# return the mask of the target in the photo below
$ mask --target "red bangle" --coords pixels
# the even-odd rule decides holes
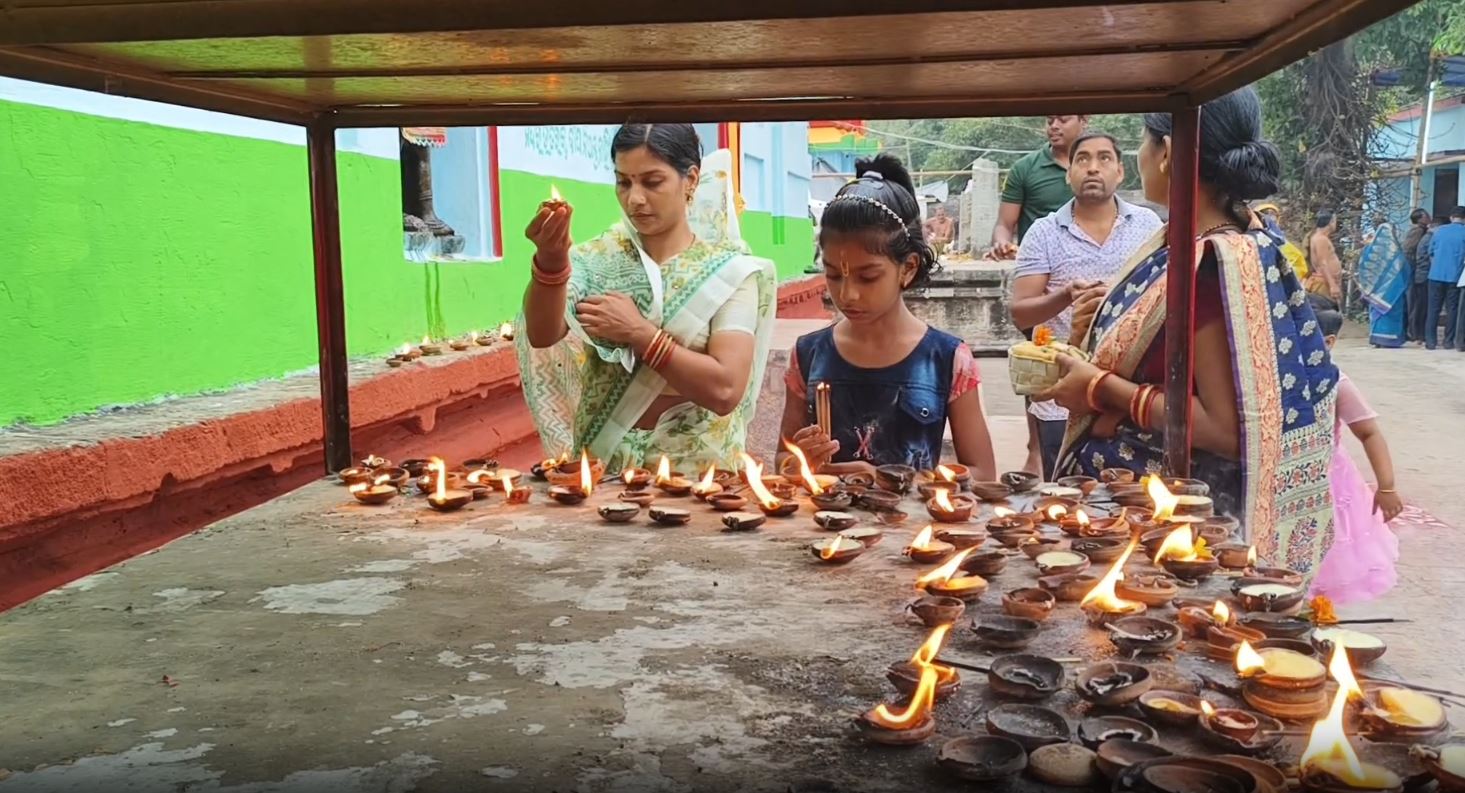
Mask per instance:
[[[567,266],[556,272],[550,272],[543,269],[535,256],[532,260],[531,275],[534,282],[546,287],[554,287],[563,285],[570,280],[572,273],[572,268]]]
[[[1142,429],[1150,430],[1150,423],[1153,417],[1153,412],[1154,406],[1157,401],[1163,394],[1163,389],[1156,388],[1151,392],[1147,398],[1144,414],[1145,423]]]
[[[1147,386],[1143,385],[1138,385],[1132,394],[1129,403],[1128,415],[1138,425],[1140,405]]]
[[[1086,401],[1091,411],[1096,414],[1103,414],[1105,411],[1096,398],[1098,390],[1105,379],[1114,373],[1110,371],[1102,371],[1092,379],[1088,385],[1086,393]]]

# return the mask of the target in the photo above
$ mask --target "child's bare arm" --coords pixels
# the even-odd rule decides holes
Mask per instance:
[[[1395,490],[1395,476],[1390,452],[1385,438],[1376,420],[1371,418],[1349,424],[1349,429],[1361,443],[1374,474],[1378,489],[1375,497],[1374,508],[1376,512],[1381,512],[1386,521],[1391,520],[1401,512],[1403,507],[1402,501]]]
[[[804,397],[786,385],[785,403],[781,423],[781,439],[790,440],[801,448],[809,459],[811,466],[817,469],[821,463],[838,451],[838,443],[827,437],[814,426],[805,426],[807,408]],[[775,458],[775,465],[770,472],[782,471],[785,459],[791,456],[780,442]]]
[[[948,418],[952,431],[953,445],[959,462],[971,469],[973,479],[977,481],[990,481],[996,478],[996,464],[990,432],[981,399],[980,386],[959,397],[948,406]]]

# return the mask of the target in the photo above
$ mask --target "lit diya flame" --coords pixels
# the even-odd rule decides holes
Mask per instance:
[[[907,547],[908,550],[925,550],[934,537],[933,526],[929,525],[919,532]]]
[[[1257,562],[1257,556],[1256,547],[1253,545],[1248,547],[1247,560],[1247,567],[1255,568]]]
[[[514,328],[512,323],[508,322],[503,322],[498,331],[500,338],[507,340],[512,339],[514,335]]]
[[[820,557],[824,560],[830,560],[836,555],[840,542],[838,537],[827,543],[820,549]]]
[[[936,470],[939,476],[946,482],[956,482],[956,474],[954,470],[944,465],[938,465]]]
[[[561,195],[556,186],[552,184],[551,187],[550,200],[554,202],[563,202],[564,200]]]
[[[951,667],[933,663],[943,646],[952,624],[943,624],[934,628],[923,643],[911,658],[911,663],[917,667],[923,669],[928,665],[936,670],[939,680],[950,680],[956,676],[956,670]]]
[[[762,466],[755,460],[744,452],[739,455],[746,471],[746,476],[749,486],[760,503],[768,509],[776,509],[783,504],[782,500],[774,496],[766,487],[762,480]],[[821,555],[825,560],[831,558],[834,552],[833,547],[838,543],[833,543],[821,551]]]
[[[824,490],[819,484],[802,449],[788,440],[784,440],[785,447],[797,458],[801,474],[811,495],[817,496],[823,494]]]
[[[1171,493],[1159,477],[1151,475],[1145,478],[1147,494],[1155,505],[1152,515],[1154,522],[1159,523],[1172,519],[1179,502],[1178,497]]]
[[[426,345],[431,344],[431,340],[428,335],[424,335],[421,344]]]
[[[1345,730],[1344,713],[1350,697],[1362,697],[1363,693],[1353,674],[1343,647],[1336,642],[1328,670],[1338,684],[1338,689],[1327,716],[1312,727],[1308,742],[1299,762],[1300,768],[1320,770],[1341,780],[1351,787],[1362,789],[1383,789],[1397,786],[1399,779],[1386,769],[1362,763],[1348,741]]]
[[[698,493],[709,493],[715,486],[715,482],[716,464],[710,464],[704,475],[694,488]]]
[[[1264,672],[1266,668],[1266,661],[1252,646],[1249,641],[1243,639],[1237,649],[1235,659],[1235,668],[1240,677],[1250,677]]]
[[[433,497],[440,501],[445,501],[447,496],[446,489],[446,467],[444,462],[439,458],[433,457],[430,461],[428,468],[436,474],[435,492]]]
[[[946,488],[937,488],[934,492],[934,496],[933,500],[938,511],[948,513],[955,512],[955,508],[949,497],[949,490]]]
[[[1086,527],[1090,525],[1090,520],[1085,511],[1081,509],[1077,509],[1074,514],[1074,521],[1081,527]]]
[[[1050,521],[1057,521],[1069,513],[1067,508],[1060,504],[1052,504],[1044,511]]]
[[[500,473],[500,479],[501,485],[505,494],[511,493],[514,489],[513,483],[510,477],[507,473]]]
[[[480,484],[486,479],[492,476],[492,472],[486,469],[478,469],[471,472],[467,477],[468,484]]]
[[[361,482],[354,484],[349,487],[349,492],[354,493],[362,492],[371,487],[379,486],[390,481],[391,476],[387,474],[383,474],[376,477],[372,483]]]
[[[1009,517],[1017,514],[1017,512],[1010,508],[1002,506],[995,506],[993,512],[995,517]]]
[[[1157,551],[1153,562],[1157,564],[1166,559],[1171,559],[1187,562],[1199,559],[1196,540],[1193,535],[1190,526],[1186,525],[1173,530],[1165,539]]]
[[[592,494],[593,488],[593,482],[591,474],[591,467],[589,463],[587,451],[583,450],[580,463],[580,481],[583,492],[588,497]]]
[[[1212,611],[1212,618],[1215,623],[1220,626],[1224,626],[1229,625],[1231,617],[1230,610],[1223,601],[1217,600],[1214,604]]]
[[[963,578],[970,579],[967,586],[975,586],[980,585],[982,579],[971,577],[959,576],[961,563],[977,548],[973,547],[964,550],[937,568],[920,576],[916,581],[918,590],[932,583],[943,583],[949,588],[959,588],[963,586],[962,582]]]
[[[1214,716],[1217,710],[1206,700],[1201,700],[1200,704],[1203,715],[1208,719]]]
[[[1142,604],[1136,601],[1129,601],[1118,597],[1116,591],[1116,583],[1124,578],[1123,566],[1139,544],[1139,533],[1134,533],[1123,553],[1119,556],[1092,590],[1081,599],[1080,604],[1081,608],[1094,608],[1110,613],[1125,612],[1138,610]]]
[[[916,691],[903,712],[895,713],[886,704],[881,704],[866,714],[867,720],[880,727],[891,730],[903,730],[913,728],[926,722],[933,707],[939,675],[937,668],[928,663],[916,661],[921,674]]]
[[[628,485],[631,484],[634,478],[634,468],[628,467],[623,470],[622,477],[624,483]]]
[[[411,345],[405,343],[396,350],[396,356],[407,356],[411,354]]]
[[[662,455],[657,469],[655,481],[657,485],[663,484],[671,479],[671,473],[669,459],[664,455]]]

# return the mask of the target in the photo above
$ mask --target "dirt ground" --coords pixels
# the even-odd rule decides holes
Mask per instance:
[[[917,516],[849,566],[831,569],[814,560],[805,546],[822,535],[805,513],[751,534],[724,534],[700,507],[691,527],[607,526],[588,511],[545,504],[509,509],[493,499],[452,515],[433,514],[417,496],[377,509],[352,504],[343,488],[322,481],[0,615],[0,793],[112,790],[227,793],[512,790],[610,791],[958,789],[931,762],[942,738],[980,731],[987,704],[983,676],[970,672],[960,695],[938,709],[939,736],[918,749],[872,748],[851,735],[849,717],[890,695],[883,667],[911,655],[925,632],[902,613],[920,568],[901,558],[899,550],[924,521]],[[1465,437],[1465,355],[1352,348],[1338,356],[1380,411],[1395,448],[1404,496],[1451,525],[1464,518],[1452,495],[1453,438]],[[1392,674],[1462,690],[1458,637],[1437,627],[1465,592],[1458,554],[1438,551],[1461,540],[1457,532],[1416,511],[1404,530],[1404,581],[1394,594],[1353,612],[1414,620],[1374,631],[1389,638]],[[1113,649],[1068,606],[1048,622],[1031,650],[1051,656],[1106,657]],[[997,361],[988,361],[986,394],[1005,468],[1019,461],[1023,422]],[[1034,566],[1016,557],[972,612],[978,621],[999,612],[997,592],[1033,583]],[[991,656],[959,625],[946,654],[976,663]],[[1184,652],[1165,663],[1187,672],[1215,668]],[[1085,712],[1067,691],[1053,700],[1074,722]],[[1161,743],[1187,749],[1188,737],[1166,733]]]

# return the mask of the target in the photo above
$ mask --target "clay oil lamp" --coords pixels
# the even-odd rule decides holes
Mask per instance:
[[[388,503],[400,493],[398,487],[390,483],[391,476],[385,473],[377,475],[373,481],[367,482],[358,482],[349,486],[349,492],[360,503],[371,505],[378,505]]]
[[[964,528],[945,526],[936,531],[936,539],[949,543],[959,550],[977,547],[983,543],[987,536],[986,532],[979,528]]]
[[[1304,574],[1298,571],[1285,568],[1257,566],[1253,563],[1245,569],[1242,579],[1243,586],[1250,583],[1271,582],[1301,588],[1305,580]]]
[[[566,506],[574,506],[583,503],[587,497],[584,490],[580,487],[561,485],[553,485],[548,490],[548,497],[557,503]]]
[[[411,480],[411,476],[405,468],[399,467],[385,467],[377,470],[378,477],[373,479],[374,485],[382,474],[389,477],[387,483],[400,489],[407,487]]]
[[[875,486],[885,491],[901,495],[908,493],[913,483],[916,473],[914,468],[904,465],[888,465],[878,467],[875,472]]]
[[[372,484],[376,476],[375,470],[362,466],[354,466],[345,468],[337,472],[338,479],[341,483],[349,486],[364,483],[369,485]]]
[[[1439,700],[1427,694],[1394,685],[1371,687],[1367,692],[1360,715],[1361,733],[1370,740],[1378,742],[1412,743],[1435,743],[1449,727],[1446,711]]]
[[[1132,470],[1123,468],[1108,468],[1100,471],[1098,480],[1105,485],[1126,484],[1135,482],[1137,477],[1136,473]]]
[[[1314,626],[1312,622],[1304,618],[1265,612],[1253,612],[1241,615],[1238,619],[1239,625],[1259,632],[1268,639],[1302,639],[1312,633]]]
[[[1067,550],[1055,550],[1039,554],[1034,560],[1041,575],[1061,575],[1081,573],[1089,568],[1090,560],[1082,554]]]
[[[949,497],[961,492],[961,486],[953,482],[949,482],[941,480],[921,482],[916,485],[917,491],[922,500],[929,500],[933,498],[938,491],[947,493]]]
[[[942,625],[950,625],[962,616],[966,608],[965,604],[962,600],[950,597],[926,595],[908,604],[907,610],[914,614],[927,627],[933,628]]]
[[[920,744],[934,734],[936,725],[932,713],[936,692],[941,677],[937,668],[928,663],[920,665],[920,673],[914,693],[907,701],[903,708],[897,710],[883,704],[861,714],[855,720],[857,729],[866,739],[879,744],[903,746]]]
[[[880,512],[897,511],[901,501],[901,496],[887,491],[871,489],[862,493],[853,500],[855,505],[873,512]]]
[[[735,532],[756,530],[766,522],[768,517],[759,513],[741,512],[733,512],[723,516],[722,523],[726,531]]]
[[[1178,594],[1179,586],[1175,580],[1165,575],[1141,575],[1128,576],[1116,584],[1116,594],[1123,599],[1138,601],[1150,608],[1157,608],[1169,605]]]
[[[1213,625],[1206,629],[1206,653],[1211,659],[1219,661],[1233,661],[1243,643],[1259,642],[1265,639],[1264,635],[1257,631],[1233,624],[1225,627]]]
[[[1040,621],[1047,619],[1052,613],[1056,604],[1056,597],[1050,592],[1034,587],[1028,587],[1011,590],[1002,595],[1002,609],[1008,615]]]
[[[856,472],[849,474],[843,475],[840,480],[846,487],[853,488],[863,488],[867,489],[875,487],[875,478],[874,474],[866,472]]]
[[[657,524],[670,527],[685,525],[691,521],[691,513],[684,509],[654,506],[648,510],[648,516]]]
[[[1260,652],[1270,649],[1285,649],[1315,659],[1322,657],[1317,647],[1307,641],[1297,639],[1277,638],[1267,638],[1254,643],[1254,649]]]
[[[1319,650],[1331,653],[1334,647],[1341,647],[1347,654],[1349,663],[1353,666],[1367,666],[1382,657],[1387,649],[1386,643],[1378,637],[1362,632],[1344,628],[1329,627],[1320,628],[1313,632],[1312,641]]]
[[[970,487],[971,493],[983,502],[1003,502],[1013,494],[1012,488],[1001,482],[983,481],[972,483]]]
[[[500,325],[497,336],[504,341],[512,341],[515,337],[515,332],[514,325],[509,322],[505,322]]]
[[[503,469],[503,476],[499,470],[479,469],[471,469],[465,479],[468,486],[475,488],[484,488],[505,492],[502,482],[504,476],[508,476],[512,485],[513,479],[517,472],[511,472],[507,469]]]
[[[707,499],[707,503],[716,511],[723,512],[735,512],[743,509],[747,504],[747,499],[739,494],[726,492],[722,492],[711,496]]]
[[[1004,484],[1011,488],[1013,493],[1026,493],[1035,490],[1042,481],[1039,475],[1023,471],[1003,473],[998,479]]]
[[[431,461],[421,458],[412,458],[403,461],[401,465],[408,473],[409,477],[414,478],[420,477],[427,473],[427,468]]]
[[[969,602],[980,598],[988,586],[988,582],[980,576],[965,574],[960,566],[966,557],[974,552],[972,548],[959,553],[938,568],[924,574],[917,579],[917,588],[925,590],[928,594],[954,597]]]
[[[825,530],[832,531],[841,531],[854,527],[858,521],[855,515],[846,512],[832,511],[819,511],[814,514],[813,518],[816,525]]]
[[[989,531],[989,535],[1003,547],[1011,549],[1019,549],[1027,541],[1036,539],[1040,536],[1035,528],[1025,530],[1013,530]]]
[[[956,669],[934,662],[952,625],[944,624],[935,627],[909,661],[891,664],[887,670],[887,678],[900,694],[906,697],[913,697],[918,689],[923,670],[932,667],[937,673],[937,682],[934,698],[937,702],[945,700],[960,688],[960,677]]]
[[[1063,519],[1077,509],[1077,502],[1066,499],[1050,499],[1044,498],[1035,503],[1035,509],[1032,515],[1035,523],[1054,528],[1061,528],[1061,523]]]
[[[1230,608],[1222,601],[1217,599],[1210,609],[1197,606],[1183,606],[1178,610],[1177,619],[1188,638],[1205,639],[1213,627],[1226,628],[1231,626],[1235,620]],[[1225,659],[1230,660],[1230,654]]]
[[[1008,698],[1031,701],[1043,700],[1055,694],[1062,688],[1066,674],[1061,664],[1047,657],[1027,654],[1014,654],[997,657],[989,666],[988,679],[989,688],[995,693]]]
[[[723,487],[715,482],[716,465],[710,465],[701,480],[692,487],[692,494],[699,501],[706,502],[710,496],[723,492]]]
[[[1094,559],[1094,561],[1109,561],[1118,555],[1132,531],[1131,522],[1122,514],[1117,516],[1093,519],[1086,525],[1079,525],[1079,535],[1084,538],[1113,540],[1115,549],[1109,559],[1102,560]]]
[[[455,338],[448,341],[450,348],[455,351],[467,351],[474,343],[473,338]]]
[[[839,484],[838,476],[823,474],[814,474],[802,449],[785,439],[784,444],[793,456],[789,459],[796,460],[797,482],[812,496],[818,496],[830,490]],[[794,472],[787,472],[790,478],[794,477]]]
[[[969,522],[975,506],[975,500],[968,496],[960,494],[953,495],[944,489],[936,490],[932,499],[927,502],[927,509],[932,519],[940,523],[952,524]]]
[[[444,351],[444,347],[439,343],[435,342],[428,336],[424,336],[421,343],[417,347],[423,356],[430,356],[441,355]]]
[[[1191,526],[1183,525],[1172,531],[1156,552],[1153,562],[1175,577],[1187,581],[1199,581],[1209,577],[1219,568],[1219,563],[1211,553],[1204,540],[1195,538]]]
[[[1242,608],[1251,612],[1292,613],[1299,610],[1305,597],[1305,591],[1297,586],[1273,582],[1247,583],[1243,580],[1236,585],[1235,593]]]
[[[428,503],[431,508],[440,512],[451,512],[461,508],[474,499],[471,492],[455,488],[449,489],[447,485],[447,478],[446,467],[442,460],[433,457],[429,467],[435,483],[434,492],[428,496]]]
[[[1287,650],[1271,649],[1258,652],[1249,642],[1243,641],[1237,648],[1235,660],[1237,675],[1243,681],[1242,694],[1248,705],[1268,715],[1281,719],[1296,720],[1320,717],[1328,708],[1325,687],[1328,671],[1318,660]]]
[[[1111,622],[1107,627],[1110,639],[1119,651],[1130,656],[1162,654],[1175,649],[1181,642],[1183,637],[1180,627],[1174,623],[1151,617],[1139,616],[1118,619]]]
[[[1210,497],[1204,495],[1178,494],[1175,515],[1180,516],[1199,518],[1209,518],[1213,513],[1213,503]]]
[[[1206,482],[1196,479],[1178,478],[1164,483],[1171,492],[1177,495],[1210,496],[1210,487]]]
[[[937,754],[937,765],[955,777],[968,782],[997,782],[1009,779],[1021,773],[1027,767],[1027,753],[1018,742],[999,736],[982,735],[956,738],[944,744]]]
[[[471,494],[474,501],[478,501],[487,500],[493,491],[493,488],[486,482],[470,483],[466,484],[466,488]]]
[[[902,553],[917,563],[926,564],[935,563],[947,558],[957,550],[953,544],[933,539],[933,527],[928,525],[903,549]]]
[[[1273,717],[1237,708],[1216,708],[1204,700],[1201,704],[1202,712],[1198,720],[1202,736],[1212,745],[1224,750],[1249,755],[1264,752],[1279,744],[1285,732],[1282,723]]]
[[[640,513],[640,505],[624,502],[617,502],[600,506],[597,511],[604,521],[611,523],[625,523],[635,518]]]
[[[592,495],[596,478],[593,472],[593,468],[586,452],[582,452],[579,467],[579,479],[578,486],[560,484],[552,485],[549,490],[550,497],[557,502],[564,505],[577,505]]]
[[[1094,749],[1095,755],[1094,765],[1107,780],[1114,782],[1125,769],[1138,763],[1164,758],[1171,757],[1173,753],[1159,745],[1123,739],[1111,739],[1100,744]]]
[[[1053,551],[1066,551],[1069,547],[1069,543],[1065,539],[1036,536],[1022,538],[1017,549],[1030,559],[1035,560],[1040,556]]]
[[[870,548],[880,543],[885,533],[879,529],[871,527],[861,527],[848,529],[841,531],[839,536],[849,539],[857,541],[863,544],[866,548]]]
[[[1328,669],[1339,685],[1325,716],[1315,723],[1310,732],[1308,741],[1298,763],[1302,789],[1311,793],[1349,793],[1397,791],[1403,789],[1403,780],[1392,771],[1381,766],[1361,761],[1354,750],[1346,733],[1345,714],[1349,700],[1362,694],[1342,649],[1336,646]]]
[[[1080,573],[1039,577],[1037,581],[1038,587],[1053,594],[1058,602],[1081,602],[1087,594],[1097,586],[1102,577],[1089,573]],[[1105,620],[1099,616],[1098,612],[1086,613],[1096,625],[1101,625]],[[1143,610],[1143,604],[1138,604],[1139,609]]]
[[[885,526],[897,526],[905,522],[908,518],[908,514],[904,512],[896,510],[888,510],[886,511],[878,511],[873,513],[876,521]]]
[[[1030,518],[1019,514],[1008,508],[999,506],[994,509],[994,516],[987,521],[986,528],[989,533],[1020,531],[1030,532],[1035,531],[1034,521]]]
[[[1410,749],[1411,757],[1420,762],[1437,783],[1441,793],[1465,793],[1465,745],[1451,744],[1439,747],[1415,746]]]
[[[1057,499],[1070,502],[1080,502],[1084,497],[1084,492],[1079,488],[1054,484],[1042,487],[1039,491],[1040,496],[1047,499]]]
[[[966,490],[971,484],[971,472],[967,466],[957,463],[950,464],[939,464],[933,471],[927,472],[923,475],[931,481],[953,483]]]
[[[664,484],[671,481],[685,479],[681,473],[672,471],[670,462],[666,455],[661,455],[656,472],[651,482],[659,488]]]
[[[566,460],[557,464],[554,468],[545,470],[545,475],[551,485],[563,485],[569,487],[584,487],[588,474],[588,479],[592,484],[598,482],[604,477],[605,467],[602,461],[588,457],[588,452],[583,450],[579,461]]]
[[[1131,538],[1123,553],[1119,556],[1091,590],[1080,599],[1080,607],[1088,617],[1091,624],[1102,627],[1115,619],[1142,614],[1146,609],[1145,604],[1137,601],[1126,600],[1118,596],[1115,587],[1123,575],[1124,566],[1138,544],[1138,536]]]
[[[648,469],[631,467],[625,469],[620,476],[626,491],[633,492],[638,492],[646,489],[652,483],[653,475]]]
[[[786,517],[798,511],[800,505],[795,501],[782,499],[774,495],[765,484],[762,475],[762,466],[745,453],[741,455],[748,484],[754,495],[762,512],[769,517]]]
[[[1142,743],[1155,743],[1159,737],[1155,728],[1139,720],[1121,716],[1097,716],[1084,719],[1079,724],[1076,732],[1081,744],[1092,750],[1108,740],[1124,740]]]
[[[1118,772],[1111,789],[1117,793],[1261,793],[1256,777],[1247,770],[1209,758],[1181,756],[1170,756],[1136,762]]]
[[[850,508],[854,502],[854,497],[848,491],[841,489],[830,489],[818,495],[811,496],[810,499],[814,506],[819,510],[841,511]]]
[[[1077,508],[1072,511],[1060,515],[1057,522],[1059,527],[1065,534],[1075,537],[1083,536],[1083,532],[1092,524],[1090,516],[1081,508]]]
[[[810,545],[811,552],[819,561],[829,564],[838,565],[848,563],[865,551],[867,547],[863,543],[838,535],[817,541]]]
[[[1029,775],[1038,782],[1061,788],[1092,788],[1099,783],[1095,752],[1072,742],[1046,746],[1032,752],[1029,757]]]
[[[547,458],[531,465],[530,469],[530,473],[533,478],[538,481],[548,481],[550,472],[555,471],[560,465],[568,460],[569,453],[567,451],[555,458]]]
[[[506,503],[512,505],[520,505],[528,503],[532,491],[529,487],[516,484],[514,480],[505,472],[500,472],[499,487],[505,495]]]
[[[1075,475],[1059,478],[1056,482],[1057,485],[1078,490],[1085,498],[1098,487],[1099,481],[1092,477]]]
[[[1213,552],[1222,568],[1228,570],[1242,570],[1254,566],[1256,558],[1254,546],[1249,546],[1237,543],[1226,543],[1212,547]]]
[[[631,491],[624,491],[617,496],[619,500],[625,502],[635,504],[642,507],[650,506],[657,498],[656,494],[648,491],[633,492]]]
[[[1158,689],[1153,689],[1137,699],[1138,704],[1142,712],[1152,721],[1169,726],[1189,726],[1195,723],[1202,713],[1204,701],[1199,696],[1182,692]]]
[[[994,576],[999,574],[1005,569],[1007,562],[1007,555],[998,549],[988,549],[972,548],[969,555],[961,564],[961,571],[981,576]]]
[[[1071,736],[1069,724],[1062,714],[1050,709],[1030,704],[1002,704],[987,710],[986,721],[987,733],[1011,739],[1022,745],[1025,750],[1031,752],[1048,745],[1067,742]]]
[[[491,346],[495,340],[491,335],[475,331],[469,336],[472,343],[478,346]],[[512,336],[512,327],[510,327],[510,339]]]
[[[1075,688],[1080,697],[1092,704],[1105,707],[1115,707],[1130,704],[1153,687],[1153,679],[1147,667],[1132,663],[1108,661],[1093,665],[1080,672],[1075,682]]]
[[[973,626],[973,632],[982,644],[991,648],[1009,650],[1022,649],[1032,642],[1040,632],[1041,625],[1039,621],[1027,618],[1007,616],[993,616],[983,618],[981,622]]]
[[[683,497],[688,495],[693,491],[694,485],[693,481],[680,476],[674,476],[664,480],[658,480],[655,486],[665,494],[672,497]]]

